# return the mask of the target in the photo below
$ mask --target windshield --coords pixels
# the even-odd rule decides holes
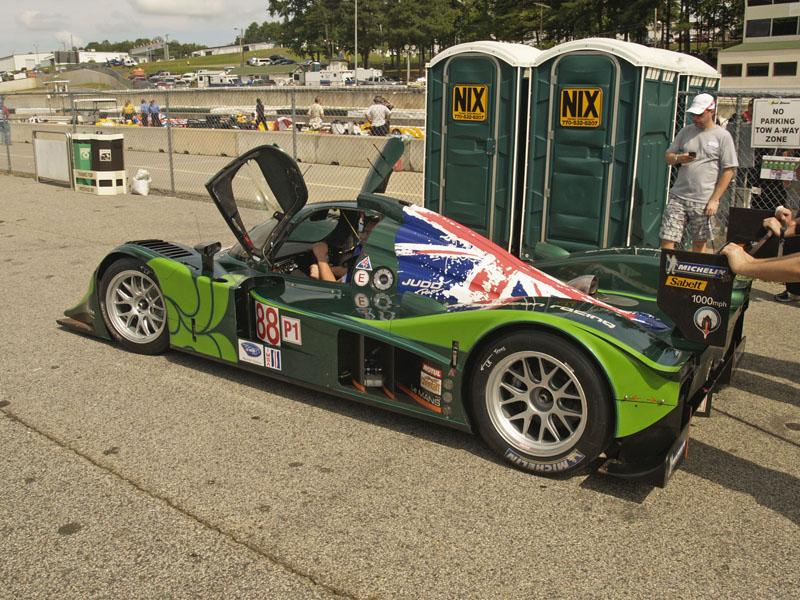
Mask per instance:
[[[253,247],[254,254],[259,258],[265,258],[264,249],[281,215],[280,208],[256,160],[252,159],[246,161],[236,173],[231,182],[231,196],[235,199],[242,230],[247,232],[248,237]],[[233,256],[244,259],[247,254],[241,244],[237,243],[230,252]]]

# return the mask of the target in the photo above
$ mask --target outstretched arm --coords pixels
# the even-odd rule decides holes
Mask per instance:
[[[756,259],[745,252],[739,245],[729,244],[722,249],[721,253],[727,257],[731,268],[737,274],[769,281],[782,282],[800,282],[800,253],[781,257],[762,259]]]

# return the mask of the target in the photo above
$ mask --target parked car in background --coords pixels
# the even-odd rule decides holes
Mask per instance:
[[[136,89],[151,89],[155,87],[154,83],[142,77],[138,77],[133,79],[133,87]]]
[[[399,82],[382,76],[375,76],[369,77],[363,80],[359,80],[359,85],[398,85]]]

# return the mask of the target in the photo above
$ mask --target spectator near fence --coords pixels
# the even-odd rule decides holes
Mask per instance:
[[[307,115],[309,118],[309,125],[311,129],[316,130],[320,129],[322,126],[324,115],[324,111],[322,107],[322,99],[318,96],[314,98],[314,104],[309,109]]]
[[[150,125],[154,127],[161,127],[162,123],[160,119],[160,108],[153,98],[151,99],[149,107]]]
[[[370,134],[374,136],[384,136],[388,135],[388,120],[391,114],[390,110],[386,105],[381,96],[375,96],[373,103],[367,110],[365,114],[371,126],[370,130]]]
[[[149,107],[147,101],[144,99],[142,99],[140,109],[141,118],[141,122],[142,126],[148,126],[149,120]]]
[[[262,127],[264,131],[269,129],[265,117],[265,109],[260,98],[257,98],[256,106],[255,108],[256,110],[255,127],[258,128]]]
[[[136,110],[129,99],[127,99],[124,104],[122,108],[122,114],[124,122],[133,121],[135,116]]]
[[[696,95],[687,111],[693,116],[693,124],[686,126],[680,130],[665,154],[667,164],[680,167],[677,177],[670,190],[669,200],[664,212],[660,234],[662,248],[673,249],[676,243],[682,240],[688,227],[694,251],[704,253],[708,240],[714,239],[710,219],[717,213],[720,199],[733,178],[734,170],[738,165],[735,146],[731,134],[715,123],[716,101],[710,94],[703,93]]]

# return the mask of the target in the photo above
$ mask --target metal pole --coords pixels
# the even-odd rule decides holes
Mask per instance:
[[[355,40],[354,61],[354,83],[356,87],[358,84],[358,34],[357,30],[358,26],[358,19],[357,14],[358,4],[358,0],[355,0],[354,27]]]
[[[169,92],[165,88],[166,127],[167,129],[168,146],[169,166],[171,190],[172,196],[176,196],[173,150],[171,129],[169,101]]]
[[[69,91],[68,98],[70,105],[72,125],[72,131],[73,135],[77,133],[77,114],[75,108],[74,96],[72,92]]]
[[[11,172],[10,146],[11,142],[10,137],[11,132],[10,129],[10,124],[4,110],[0,110],[0,127],[4,127],[4,134],[6,149],[8,167],[8,171]],[[3,96],[0,96],[0,104],[7,109],[5,106],[5,100]]]
[[[295,161],[297,160],[297,138],[296,115],[296,91],[293,89],[291,92],[291,105],[292,125],[292,129],[293,151],[292,156]]]

